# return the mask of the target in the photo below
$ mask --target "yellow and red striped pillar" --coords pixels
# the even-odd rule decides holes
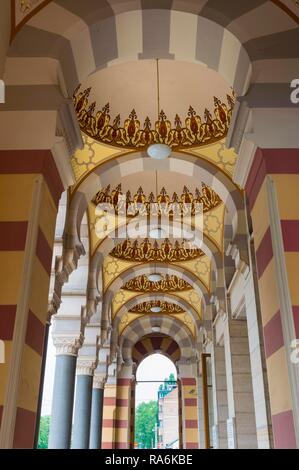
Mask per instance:
[[[199,449],[199,442],[198,411],[197,388],[197,380],[194,378],[190,378],[184,377],[180,379],[181,385],[183,420],[182,424],[183,430],[183,445],[184,449]]]
[[[136,389],[136,381],[132,380],[131,384],[130,399],[130,448],[133,449],[135,448],[135,409],[136,403],[135,399]]]
[[[16,151],[0,151],[0,336],[0,340],[4,343],[5,355],[5,363],[0,365],[0,448],[33,448],[34,440],[44,342],[45,327],[47,320],[47,309],[53,245],[58,203],[63,187],[50,150]]]
[[[102,433],[102,449],[115,449],[115,429],[116,407],[116,402],[117,386],[115,377],[108,377],[107,383],[105,384],[103,406],[103,410]]]
[[[255,157],[247,180],[246,187],[252,220],[258,275],[258,280],[268,379],[274,442],[275,448],[297,448],[299,443],[299,402],[298,398],[299,384],[299,365],[292,362],[291,353],[291,344],[299,335],[299,300],[298,277],[299,253],[299,151],[295,149],[257,149]]]
[[[178,413],[179,423],[179,448],[182,449],[183,449],[183,419],[182,417],[183,413],[182,394],[182,387],[181,382],[178,378],[177,384],[178,382],[178,409],[179,415]]]
[[[115,449],[130,449],[130,442],[131,434],[130,430],[131,412],[131,378],[118,378],[117,383],[117,393],[116,408],[115,431]]]

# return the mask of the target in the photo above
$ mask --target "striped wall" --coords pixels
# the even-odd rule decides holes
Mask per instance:
[[[40,380],[41,366],[44,343],[45,326],[47,318],[48,295],[55,227],[58,201],[63,188],[50,151],[0,151],[0,261],[1,268],[0,277],[0,339],[5,342],[6,363],[0,366],[0,414],[2,443],[4,434],[10,434],[6,427],[15,424],[11,445],[16,448],[33,448]],[[12,381],[17,380],[18,386],[13,394]]]
[[[183,413],[183,419],[182,423],[183,431],[183,445],[184,449],[199,449],[198,418],[198,411],[197,388],[197,382],[195,378],[181,378],[182,405]]]
[[[103,411],[102,434],[102,449],[113,449],[115,445],[115,426],[116,414],[117,392],[117,383],[105,384],[104,394]]]
[[[250,78],[252,65],[257,89],[265,83],[274,82],[279,93],[281,83],[289,83],[289,74],[296,66],[296,44],[298,40],[298,8],[290,1],[285,5],[280,0],[245,0],[241,2],[216,0],[167,0],[156,2],[145,0],[133,0],[129,2],[120,2],[113,0],[75,2],[71,0],[56,0],[51,2],[27,23],[13,41],[10,55],[14,60],[18,57],[25,58],[30,63],[31,59],[49,57],[60,63],[68,90],[72,92],[78,83],[95,70],[109,66],[122,61],[157,57],[201,62],[218,71],[239,94],[243,94]],[[272,73],[277,67],[277,59],[285,59],[285,67],[279,71],[279,79]],[[37,75],[32,74],[33,83],[39,83]],[[152,34],[152,23],[155,23],[155,34]]]
[[[290,351],[290,345],[286,344],[285,333],[283,326],[282,300],[279,294],[279,276],[274,247],[275,242],[271,220],[269,192],[269,180],[275,189],[277,197],[278,208],[283,244],[283,255],[286,267],[288,289],[292,306],[286,319],[297,338],[299,337],[299,311],[298,278],[299,246],[299,151],[295,149],[258,149],[246,185],[253,225],[255,243],[260,299],[270,399],[275,448],[296,448],[296,442],[294,424],[294,413],[288,364]]]

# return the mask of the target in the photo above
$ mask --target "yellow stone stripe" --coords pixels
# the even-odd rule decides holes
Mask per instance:
[[[286,359],[286,351],[284,346],[270,356],[267,360],[267,367],[269,390],[271,410],[272,416],[285,411],[292,409],[292,401],[290,391],[287,366]]]

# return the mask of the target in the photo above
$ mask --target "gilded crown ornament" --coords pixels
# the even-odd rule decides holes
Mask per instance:
[[[121,184],[117,185],[115,189],[111,189],[110,185],[98,192],[92,201],[96,206],[99,204],[111,204],[117,214],[122,213],[132,217],[138,214],[142,215],[181,214],[185,212],[189,212],[194,215],[198,209],[202,204],[202,209],[204,213],[209,211],[219,206],[222,202],[217,193],[210,187],[202,183],[201,192],[197,187],[193,194],[185,185],[180,196],[175,191],[171,197],[163,186],[156,198],[152,191],[147,197],[141,186],[132,197],[130,190],[123,194]]]
[[[140,262],[181,262],[196,259],[204,255],[203,251],[198,248],[189,248],[187,242],[183,241],[181,243],[177,241],[173,244],[167,239],[159,245],[156,239],[153,244],[147,239],[146,239],[140,243],[137,239],[132,242],[128,239],[119,244],[111,251],[110,255],[119,259]]]
[[[151,300],[153,301],[149,301],[138,304],[129,310],[133,313],[144,314],[153,314],[152,309],[156,308],[160,309],[160,314],[166,314],[164,313],[173,314],[177,314],[184,313],[184,309],[183,309],[178,305],[169,302],[157,300]]]
[[[74,92],[73,100],[81,131],[90,137],[105,144],[128,149],[144,150],[153,144],[166,144],[173,150],[179,150],[197,147],[213,143],[223,139],[227,135],[235,102],[235,94],[227,95],[227,103],[223,103],[220,99],[214,96],[214,109],[213,114],[206,108],[202,119],[191,105],[183,123],[180,116],[176,114],[173,124],[167,117],[164,111],[160,110],[157,121],[152,125],[150,118],[146,117],[142,127],[134,108],[121,126],[121,117],[119,113],[113,120],[110,115],[110,106],[108,102],[101,110],[96,110],[96,102],[89,103],[89,98],[91,91],[90,87],[82,91],[80,84]]]
[[[175,275],[170,275],[166,274],[168,275],[163,276],[161,280],[157,282],[150,281],[146,275],[142,275],[135,278],[131,280],[126,282],[122,289],[130,291],[141,292],[173,292],[190,290],[193,288],[189,283]]]

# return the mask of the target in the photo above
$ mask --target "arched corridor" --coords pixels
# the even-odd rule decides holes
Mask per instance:
[[[37,447],[42,404],[51,394],[49,449],[134,449],[135,443],[136,374],[144,359],[158,353],[170,359],[175,367],[177,386],[169,390],[178,402],[178,448],[183,449],[282,449],[299,447],[299,299],[298,295],[299,217],[298,201],[299,161],[299,2],[291,0],[152,0],[25,0],[3,0],[0,38],[0,172],[0,449]],[[46,370],[48,336],[55,350]],[[53,394],[44,388],[50,384],[44,370],[53,377]]]

